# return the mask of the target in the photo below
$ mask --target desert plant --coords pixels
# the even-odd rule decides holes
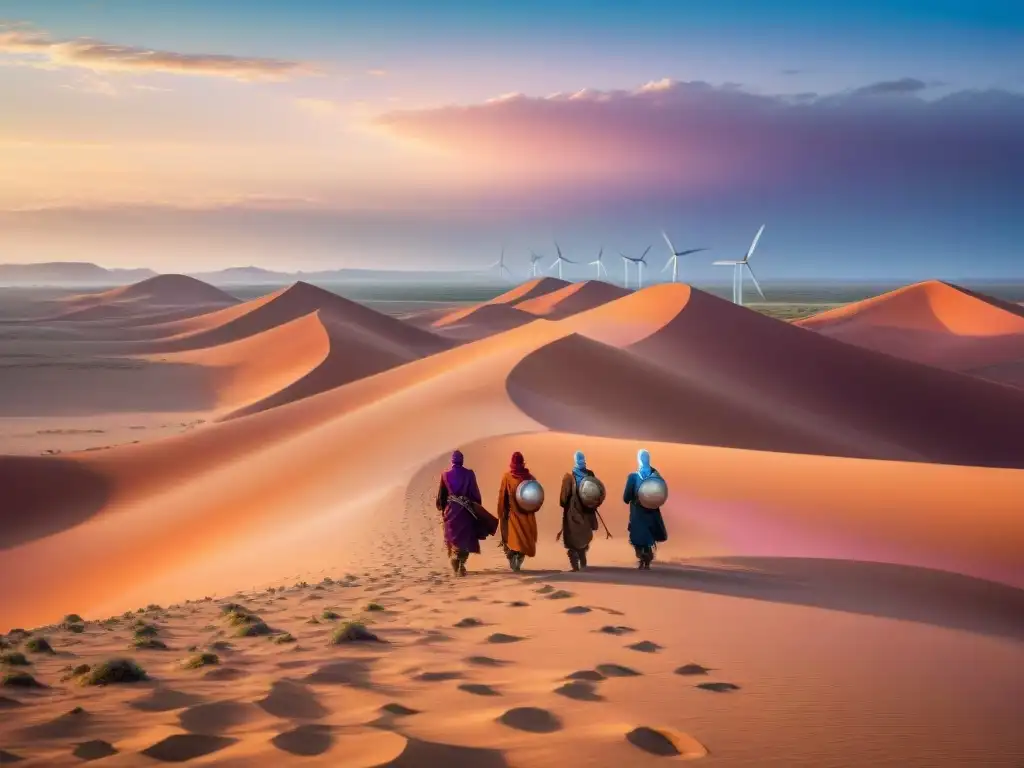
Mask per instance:
[[[27,651],[34,653],[47,653],[54,654],[54,650],[45,637],[39,636],[34,636],[25,641],[25,645],[24,646]]]
[[[336,620],[340,618],[339,614],[329,609],[326,609],[322,612],[321,617],[326,620]]]
[[[208,647],[213,650],[224,651],[231,650],[232,646],[229,642],[221,640],[217,640],[210,643]]]
[[[142,636],[135,636],[132,643],[134,648],[142,650],[166,650],[167,646],[164,642],[154,637]]]
[[[285,632],[286,633],[279,634],[273,637],[273,642],[277,644],[283,644],[295,642],[295,638],[289,633]]]
[[[81,664],[74,667],[65,667],[65,674],[61,676],[61,681],[64,682],[88,673],[91,668],[89,664]]]
[[[106,661],[91,669],[82,679],[82,683],[86,685],[102,685],[143,681],[147,679],[147,675],[143,668],[133,660],[124,658],[114,658]]]
[[[372,602],[367,605],[365,610],[371,612],[384,611],[385,609],[383,606],[376,602]]]
[[[80,615],[72,613],[65,616],[62,621],[67,624],[76,623],[83,623],[84,621]]]
[[[10,666],[23,666],[31,664],[22,652],[16,651],[10,651],[0,654],[0,663]]]
[[[325,585],[329,586],[334,584],[334,580],[329,577],[324,577],[324,578],[321,583]]]
[[[371,632],[361,622],[347,622],[335,628],[330,640],[330,644],[335,645],[350,642],[379,642],[380,638]]]
[[[183,662],[182,666],[187,669],[197,669],[203,666],[214,665],[219,664],[219,657],[213,653],[204,652],[195,654]]]
[[[136,638],[149,637],[155,637],[159,634],[159,630],[155,625],[139,621],[134,627],[134,635]]]
[[[43,687],[31,674],[20,671],[6,673],[0,680],[0,685],[7,687]]]
[[[240,624],[234,633],[236,637],[248,637],[269,635],[273,632],[266,623],[257,617],[255,621],[248,623]]]
[[[85,632],[85,627],[83,623],[65,622],[61,622],[60,628],[64,630],[79,634]]]

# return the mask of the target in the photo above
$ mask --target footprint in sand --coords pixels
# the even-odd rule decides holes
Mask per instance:
[[[596,687],[593,682],[583,681],[576,680],[563,685],[554,691],[555,693],[577,701],[588,701],[595,702],[605,700],[596,691]]]
[[[462,619],[452,626],[456,628],[469,628],[483,626],[484,622],[476,618],[470,617]]]
[[[207,672],[202,676],[206,679],[218,681],[231,681],[240,679],[249,675],[247,671],[232,667],[221,667]]]
[[[702,683],[695,686],[701,689],[718,693],[726,693],[739,690],[739,686],[731,683],[723,682],[711,682],[707,683]]]
[[[619,636],[635,632],[636,630],[627,626],[607,625],[600,628],[597,632],[602,633]]]
[[[399,717],[406,717],[421,713],[420,711],[405,706],[396,702],[392,702],[382,706],[379,711],[383,714]]]
[[[268,695],[255,703],[265,711],[273,716],[285,719],[318,719],[326,716],[330,711],[321,705],[316,696],[305,686],[292,680],[280,680],[274,682]]]
[[[0,710],[6,709],[10,709],[19,707],[24,705],[22,703],[16,700],[5,697],[0,697]]]
[[[592,609],[586,606],[572,606],[566,609],[562,612],[571,615],[580,615],[590,613]]]
[[[623,612],[613,609],[602,607],[597,606],[596,609],[606,613],[610,615],[618,616],[622,616],[626,615]]]
[[[163,762],[185,762],[202,756],[211,754],[237,742],[237,739],[220,736],[193,734],[174,734],[141,751],[144,755]]]
[[[148,696],[129,702],[129,706],[140,711],[153,713],[170,711],[180,709],[200,703],[202,699],[197,696],[169,689],[159,689],[154,691]]]
[[[627,646],[628,649],[644,653],[654,653],[663,648],[659,645],[650,641],[642,641],[637,643]]]
[[[461,672],[449,671],[444,671],[440,672],[426,672],[415,675],[413,679],[423,682],[442,682],[460,679],[464,676]]]
[[[572,673],[566,676],[567,680],[585,681],[592,682],[598,682],[607,678],[602,673],[596,670],[581,670]]]
[[[524,638],[503,633],[494,633],[487,638],[486,642],[494,644],[505,644],[519,642],[525,639]]]
[[[641,673],[627,667],[615,664],[601,664],[596,667],[596,671],[609,678],[624,677],[629,677],[640,676]]]
[[[502,694],[490,686],[485,684],[463,683],[458,686],[459,690],[475,695],[482,696],[499,696]]]
[[[314,756],[322,754],[329,750],[333,742],[333,738],[330,725],[307,724],[277,735],[270,740],[276,748],[297,756]]]
[[[535,733],[552,733],[562,729],[562,722],[555,714],[543,709],[532,707],[522,707],[509,710],[502,714],[496,721],[517,730]]]
[[[245,702],[226,700],[200,704],[186,709],[179,713],[179,723],[183,729],[192,733],[211,735],[220,735],[229,730],[245,725],[261,715],[254,704]]]
[[[705,675],[711,670],[698,664],[692,663],[680,667],[674,670],[674,674],[686,676]]]
[[[102,759],[117,754],[119,751],[108,742],[101,740],[91,740],[77,745],[71,755],[83,761],[90,761]],[[0,765],[4,765],[2,755],[0,755]]]
[[[528,607],[529,603],[522,601],[513,601],[507,604],[510,607]]]
[[[367,659],[348,659],[330,663],[320,667],[315,671],[303,678],[303,682],[317,684],[333,684],[366,689],[373,687],[371,679],[371,667],[378,659],[371,658]]]
[[[478,666],[497,667],[508,665],[510,662],[489,657],[483,656],[472,656],[465,659],[466,664]]]
[[[5,766],[9,764],[13,764],[24,760],[25,758],[0,748],[0,765]]]
[[[626,740],[635,747],[650,755],[666,757],[681,757],[689,759],[706,756],[708,752],[706,748],[695,739],[687,734],[665,728],[656,728],[640,726],[626,734]]]

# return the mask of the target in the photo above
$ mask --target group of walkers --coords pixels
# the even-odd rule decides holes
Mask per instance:
[[[441,474],[435,506],[440,513],[449,560],[454,573],[464,577],[469,554],[480,553],[480,541],[499,532],[501,546],[513,571],[519,571],[526,558],[536,556],[538,533],[536,511],[520,498],[521,485],[537,482],[519,451],[513,453],[507,470],[500,480],[495,517],[484,506],[474,471],[465,467],[463,454],[457,450],[452,454],[450,467]],[[562,510],[561,528],[555,538],[564,545],[572,571],[578,571],[588,566],[587,555],[595,532],[604,526],[606,538],[612,538],[599,512],[600,500],[604,499],[603,486],[587,465],[585,455],[577,450],[573,457],[573,466],[562,478],[558,502]],[[622,501],[629,505],[628,533],[640,570],[650,569],[658,543],[667,541],[667,531],[659,506],[644,506],[641,502],[640,486],[651,477],[660,478],[659,472],[651,466],[649,451],[641,449],[637,455],[638,468],[627,477]],[[601,489],[595,505],[594,487]]]

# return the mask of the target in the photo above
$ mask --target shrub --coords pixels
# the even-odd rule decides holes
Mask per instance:
[[[86,664],[81,664],[74,667],[65,667],[65,674],[61,677],[61,681],[64,682],[83,675],[89,672],[91,669],[90,665]]]
[[[267,624],[257,617],[255,621],[238,626],[235,632],[235,637],[242,637],[263,636],[271,634],[273,632]]]
[[[0,653],[0,663],[10,666],[23,666],[31,664],[23,653],[15,651]]]
[[[335,645],[350,642],[380,642],[380,638],[371,632],[361,622],[347,622],[335,628],[330,640],[330,644]]]
[[[375,602],[370,602],[366,607],[366,611],[374,612],[379,611],[384,611],[385,609],[383,606]]]
[[[136,638],[155,637],[159,634],[159,630],[155,625],[143,622],[137,622],[134,628],[134,635]]]
[[[219,658],[215,653],[202,652],[194,655],[184,661],[182,666],[187,669],[197,669],[203,666],[215,665],[219,664]]]
[[[63,623],[71,624],[74,623],[82,623],[85,621],[77,614],[74,613],[66,615],[63,619]]]
[[[164,642],[154,637],[140,636],[135,636],[132,644],[134,648],[142,650],[166,650],[167,646]]]
[[[147,675],[142,667],[133,660],[124,658],[114,658],[106,661],[91,669],[81,681],[86,685],[104,685],[118,683],[125,683],[142,681],[147,679]]]
[[[286,632],[287,633],[280,634],[273,637],[273,642],[277,644],[283,644],[295,642],[295,638],[291,634]]]
[[[19,671],[5,674],[0,681],[0,685],[7,687],[43,687],[32,675],[25,672]]]
[[[75,633],[82,633],[86,630],[84,624],[80,623],[74,623],[64,622],[60,625],[61,629]]]
[[[220,640],[210,643],[208,647],[213,650],[224,651],[231,650],[232,646],[229,642]]]
[[[340,615],[330,609],[326,609],[322,612],[321,617],[326,620],[336,620],[340,618]]]
[[[25,649],[30,652],[37,653],[47,653],[54,654],[54,650],[45,637],[37,636],[29,638],[25,643]]]

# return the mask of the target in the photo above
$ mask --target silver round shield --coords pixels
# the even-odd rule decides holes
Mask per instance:
[[[602,482],[593,476],[586,476],[578,483],[578,493],[583,506],[589,509],[595,509],[601,506],[605,500],[606,496],[606,490]]]
[[[668,491],[667,486],[663,478],[653,475],[641,481],[636,492],[637,500],[642,507],[653,510],[661,508],[667,500],[668,496]]]
[[[530,512],[535,512],[539,510],[543,504],[544,500],[544,491],[540,483],[533,478],[519,484],[516,489],[516,500],[519,506],[523,511]]]

